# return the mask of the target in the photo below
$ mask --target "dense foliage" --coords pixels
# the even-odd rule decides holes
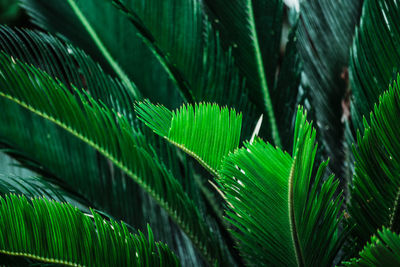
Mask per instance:
[[[288,6],[280,0],[21,0],[0,2],[2,20],[14,23],[12,14],[29,18],[29,29],[0,25],[0,149],[5,155],[0,171],[0,263],[9,266],[49,265],[88,266],[394,266],[400,265],[400,77],[397,73],[400,57],[399,0],[302,0],[298,8]]]

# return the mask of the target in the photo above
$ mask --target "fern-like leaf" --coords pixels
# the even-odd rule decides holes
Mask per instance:
[[[147,101],[136,104],[136,111],[139,118],[156,133],[165,138],[170,142],[180,148],[194,158],[216,177],[219,171],[223,158],[238,147],[240,138],[242,116],[234,111],[225,107],[221,108],[215,104],[208,104],[202,103],[194,106],[189,104],[173,112],[170,111],[161,105],[154,105]]]
[[[195,206],[177,181],[158,159],[142,145],[142,140],[139,134],[134,130],[125,117],[110,110],[105,106],[97,102],[87,94],[83,94],[73,87],[75,96],[62,84],[55,81],[45,73],[14,60],[3,54],[0,58],[1,71],[0,84],[0,96],[17,104],[35,114],[57,125],[96,150],[112,162],[136,182],[159,203],[190,238],[207,260],[211,262],[218,260],[222,262],[219,247],[215,247],[216,242],[204,222]]]
[[[364,119],[364,135],[358,134],[357,143],[353,150],[355,158],[355,173],[353,179],[353,186],[351,192],[351,200],[349,206],[349,213],[354,226],[353,234],[356,239],[355,249],[360,248],[368,242],[371,236],[375,234],[377,230],[386,227],[395,232],[400,232],[400,226],[399,222],[400,214],[400,204],[399,200],[400,196],[400,181],[398,173],[400,166],[400,144],[398,138],[400,134],[400,128],[397,122],[400,115],[400,75],[393,83],[388,90],[379,99],[379,103],[375,105],[374,112],[370,114],[370,124]]]
[[[240,252],[250,266],[331,266],[336,255],[343,241],[343,235],[338,232],[338,225],[340,220],[339,211],[341,203],[340,197],[333,197],[339,182],[335,181],[333,175],[323,183],[322,177],[328,162],[322,163],[314,177],[312,173],[316,150],[315,137],[315,131],[306,120],[306,115],[300,107],[297,115],[294,139],[294,148],[292,156],[259,139],[252,144],[246,143],[244,148],[239,149],[224,161],[219,182],[229,204],[228,219],[233,225],[232,233],[237,238]]]
[[[179,266],[177,258],[164,244],[154,241],[150,227],[148,231],[149,235],[148,239],[140,232],[136,235],[131,234],[124,223],[118,223],[112,220],[107,222],[98,214],[92,211],[93,220],[70,205],[44,199],[36,198],[29,200],[24,196],[8,195],[4,198],[0,196],[0,253],[13,256],[30,258],[40,262],[70,266]]]

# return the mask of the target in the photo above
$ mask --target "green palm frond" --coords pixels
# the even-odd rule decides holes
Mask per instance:
[[[232,233],[237,238],[240,251],[250,266],[270,265],[279,266],[331,266],[343,240],[343,234],[339,233],[337,227],[340,221],[339,211],[341,203],[340,197],[333,197],[338,185],[332,174],[324,183],[321,179],[328,162],[322,163],[314,177],[312,173],[316,150],[315,138],[316,132],[306,120],[306,114],[301,107],[297,114],[294,138],[294,147],[292,156],[259,139],[252,144],[246,143],[244,148],[239,149],[224,161],[219,182],[229,204],[228,219],[233,225]]]
[[[15,28],[14,29],[4,26],[0,26],[0,49],[9,55],[21,61],[34,66],[44,71],[51,76],[56,78],[68,87],[72,84],[78,88],[87,90],[94,99],[100,100],[109,107],[122,114],[132,121],[133,108],[132,104],[134,100],[138,100],[122,82],[107,75],[99,65],[90,58],[86,53],[70,44],[63,42],[58,38],[51,35],[36,31],[26,30]],[[133,83],[131,86],[137,90]]]
[[[397,234],[386,228],[381,229],[383,230],[378,231],[376,236],[373,236],[371,240],[364,248],[360,253],[358,258],[352,259],[348,262],[344,262],[344,266],[369,266],[367,267],[376,266],[400,266],[400,256],[398,252],[400,251],[400,236]]]
[[[0,95],[7,100],[15,103],[35,114],[57,125],[96,150],[113,163],[137,183],[159,203],[168,213],[171,217],[183,230],[198,248],[205,258],[211,262],[217,260],[222,262],[218,243],[213,239],[218,238],[210,234],[208,226],[204,222],[195,206],[177,181],[153,153],[146,150],[147,145],[142,145],[143,140],[139,133],[134,130],[124,116],[113,111],[95,101],[92,97],[73,88],[74,94],[70,93],[64,85],[55,81],[45,73],[33,67],[28,66],[4,55],[0,55],[2,70]]]
[[[351,51],[350,62],[350,80],[353,97],[352,98],[351,113],[353,124],[356,129],[363,129],[363,116],[367,116],[370,111],[374,109],[374,105],[378,100],[379,96],[383,93],[398,70],[400,59],[400,31],[398,26],[398,22],[400,17],[400,6],[396,0],[369,0],[364,2],[360,25],[356,33]]]
[[[322,0],[318,1],[308,0],[301,2],[299,24],[297,34],[298,40],[298,48],[303,64],[303,74],[302,85],[308,94],[311,105],[315,113],[323,156],[331,158],[330,166],[336,174],[343,179],[344,168],[343,163],[345,155],[343,150],[345,122],[349,119],[349,84],[348,77],[349,49],[352,43],[355,28],[359,21],[362,4],[362,0],[340,1]],[[341,186],[345,186],[345,180]]]
[[[215,104],[209,104],[201,103],[194,106],[189,104],[180,108],[173,112],[161,105],[155,105],[146,101],[136,104],[136,111],[139,118],[157,134],[161,136],[193,157],[209,171],[215,176],[217,176],[223,159],[229,153],[234,151],[239,145],[241,130],[242,116],[234,111],[225,107],[221,108]]]
[[[128,84],[127,78],[135,82],[140,94],[155,101],[160,101],[170,107],[176,107],[181,103],[182,99],[179,94],[179,90],[170,79],[157,58],[138,35],[139,33],[131,24],[109,1],[85,0],[72,0],[68,1],[62,0],[49,1],[45,0],[21,0],[21,4],[30,16],[33,23],[45,30],[69,40],[72,44],[83,49],[91,55],[109,74],[113,74]]]
[[[106,221],[99,215],[92,211],[93,220],[70,205],[44,199],[36,198],[29,200],[23,196],[9,195],[0,199],[0,212],[1,216],[0,227],[0,253],[13,256],[30,258],[40,262],[70,266],[179,266],[178,260],[166,245],[154,241],[150,227],[148,239],[141,233],[134,235],[129,233],[125,224],[112,221]]]
[[[364,119],[364,135],[358,134],[357,145],[354,149],[355,161],[355,171],[349,208],[349,212],[352,222],[355,224],[353,233],[357,243],[355,247],[358,248],[362,247],[379,228],[386,227],[395,232],[400,231],[399,212],[400,180],[398,174],[400,167],[400,144],[398,138],[400,134],[400,128],[397,122],[400,115],[400,87],[399,89],[400,75],[389,89],[379,98],[379,104],[375,106],[374,112],[370,116],[370,125]]]
[[[243,0],[235,0],[227,2],[223,0],[204,0],[206,9],[213,20],[213,26],[220,31],[222,42],[227,46],[233,46],[233,55],[242,75],[246,79],[249,89],[249,97],[266,116],[267,123],[264,124],[267,132],[262,134],[271,137],[275,144],[290,149],[290,143],[286,143],[286,139],[290,139],[292,122],[295,112],[300,73],[299,59],[295,45],[288,45],[284,59],[284,63],[280,65],[281,49],[281,38],[284,19],[284,5],[282,0],[261,1]],[[293,34],[290,38],[290,42],[295,42]]]

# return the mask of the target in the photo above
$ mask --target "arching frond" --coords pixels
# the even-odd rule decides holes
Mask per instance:
[[[397,0],[369,0],[364,2],[360,25],[356,32],[350,57],[350,83],[353,95],[352,99],[351,112],[352,119],[355,129],[359,130],[363,128],[363,116],[367,116],[373,108],[379,97],[386,89],[398,69],[400,60],[400,31],[398,26],[398,22],[400,18],[400,6]]]
[[[0,198],[0,253],[17,257],[26,257],[40,262],[70,266],[179,266],[178,260],[166,245],[154,241],[150,227],[148,231],[150,236],[147,238],[140,232],[136,235],[131,234],[124,223],[118,223],[112,220],[108,221],[103,220],[100,215],[92,211],[93,220],[70,205],[47,200],[43,198],[36,198],[29,200],[25,196],[8,195]]]
[[[250,266],[331,266],[336,255],[343,241],[343,234],[339,233],[338,226],[341,219],[339,212],[341,202],[340,197],[333,197],[338,185],[332,174],[326,181],[322,181],[322,177],[328,162],[321,164],[315,177],[312,173],[316,151],[315,136],[315,131],[306,120],[306,113],[300,108],[297,115],[294,137],[294,147],[292,156],[259,139],[252,144],[246,143],[244,148],[239,149],[224,161],[219,182],[229,204],[228,219],[233,225],[232,233],[237,238],[240,252]]]
[[[218,243],[213,239],[217,237],[210,234],[208,229],[195,206],[183,190],[181,186],[166,168],[159,161],[154,154],[146,150],[146,146],[143,146],[141,137],[131,126],[125,117],[110,110],[105,106],[98,103],[90,96],[74,89],[74,94],[70,93],[64,85],[55,81],[45,73],[33,67],[28,66],[8,57],[3,54],[0,58],[1,71],[0,84],[0,96],[57,125],[96,150],[112,162],[143,188],[147,192],[166,210],[171,217],[184,231],[207,260],[211,262],[218,260],[222,262]]]
[[[345,123],[350,119],[350,97],[348,76],[349,50],[351,46],[356,25],[359,23],[359,18],[361,14],[362,0],[339,1],[323,0],[318,1],[308,0],[301,2],[299,23],[297,32],[298,48],[303,64],[303,75],[302,84],[309,96],[310,103],[315,113],[319,134],[319,138],[322,148],[323,156],[331,158],[330,165],[335,174],[343,179],[352,177],[344,177],[344,168],[343,164],[345,156],[343,152]],[[345,187],[347,181],[343,181],[341,188]]]
[[[242,116],[234,111],[225,107],[221,108],[215,104],[207,104],[203,103],[193,106],[189,104],[173,112],[170,111],[161,105],[154,105],[147,101],[136,104],[136,111],[139,118],[156,133],[175,145],[193,157],[209,171],[215,176],[217,176],[223,159],[230,152],[232,152],[238,147],[240,138]]]
[[[400,256],[398,252],[400,251],[400,236],[387,228],[383,228],[382,230],[378,231],[377,235],[372,237],[370,242],[366,245],[360,253],[359,258],[355,258],[348,262],[344,262],[345,267],[346,266],[400,266]]]
[[[397,121],[400,115],[400,75],[397,80],[393,82],[388,91],[381,95],[379,99],[379,103],[375,105],[374,112],[370,114],[370,124],[364,119],[364,135],[358,134],[357,143],[353,150],[355,158],[355,173],[353,179],[353,186],[351,192],[351,200],[349,206],[349,212],[351,221],[355,224],[353,234],[356,239],[355,248],[359,249],[367,243],[372,235],[379,229],[386,227],[395,232],[400,231],[400,215],[399,211],[400,183],[399,171],[400,167],[400,143],[398,137],[400,134],[400,126]]]

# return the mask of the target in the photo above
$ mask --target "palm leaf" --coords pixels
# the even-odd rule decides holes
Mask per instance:
[[[199,258],[190,242],[182,236],[181,232],[174,223],[170,221],[167,214],[135,183],[89,146],[60,129],[10,102],[6,100],[1,100],[1,106],[5,109],[0,115],[2,125],[0,133],[2,144],[11,149],[7,150],[26,167],[38,172],[46,179],[56,183],[69,192],[74,193],[74,198],[80,199],[83,195],[90,206],[107,213],[111,217],[123,220],[136,228],[144,229],[147,222],[152,226],[155,236],[166,242],[177,254],[182,260],[182,264],[198,264]],[[123,83],[104,74],[102,68],[80,49],[51,35],[33,31],[0,27],[0,49],[5,51],[12,56],[43,70],[52,76],[56,77],[72,90],[71,83],[86,91],[95,99],[100,101],[120,114],[126,117],[131,125],[137,125],[133,111],[133,96]],[[167,167],[179,181],[198,206],[204,205],[204,200],[193,176],[193,172],[188,170],[188,163],[185,157],[177,157],[175,149],[152,138],[146,138],[143,134],[141,145],[148,147],[149,151],[155,150]],[[206,210],[201,210],[206,214],[211,214]]]
[[[129,232],[125,224],[112,221],[105,221],[95,212],[90,212],[94,219],[94,224],[90,217],[86,216],[75,208],[69,205],[43,199],[36,198],[29,201],[23,196],[8,195],[0,198],[0,211],[2,220],[0,222],[0,253],[13,256],[30,258],[42,262],[54,264],[62,264],[68,266],[171,266],[179,266],[176,256],[164,244],[155,242],[150,229],[148,239],[141,233],[134,235]]]
[[[112,162],[136,182],[160,204],[191,239],[205,258],[211,262],[217,260],[221,261],[218,246],[212,235],[208,233],[209,229],[204,223],[197,209],[183,190],[181,186],[166,168],[159,161],[152,152],[146,151],[146,146],[140,146],[143,142],[142,138],[132,127],[124,116],[111,111],[105,106],[100,104],[87,94],[83,94],[73,88],[75,96],[62,84],[55,81],[45,73],[2,55],[0,59],[3,75],[0,80],[1,88],[0,95],[4,98],[15,103],[37,115],[57,125],[96,150]]]
[[[353,179],[353,185],[351,193],[351,200],[349,206],[349,213],[351,217],[351,221],[355,224],[353,234],[356,239],[355,247],[360,248],[368,242],[371,236],[380,228],[386,227],[395,232],[400,231],[399,218],[399,195],[400,181],[399,176],[400,160],[398,136],[400,135],[400,128],[397,122],[400,115],[400,91],[399,87],[400,75],[387,92],[382,95],[379,100],[379,104],[375,106],[374,112],[370,116],[370,125],[364,119],[364,133],[362,137],[359,131],[357,141],[357,145],[354,149],[355,163],[355,173]]]
[[[397,23],[399,21],[400,7],[397,1],[391,0],[368,0],[364,2],[360,25],[357,30],[351,51],[350,62],[350,81],[353,95],[351,109],[351,113],[353,124],[356,129],[363,129],[363,116],[366,116],[373,108],[379,97],[386,89],[397,70],[400,59],[400,32]]]
[[[351,46],[356,25],[358,24],[361,11],[362,0],[340,1],[322,0],[318,1],[308,0],[301,2],[299,24],[297,32],[299,52],[303,63],[303,74],[302,85],[309,94],[310,101],[315,113],[324,157],[330,157],[331,169],[342,178],[344,173],[343,162],[345,156],[343,152],[344,124],[349,118],[349,89],[348,73],[349,51]]]
[[[400,236],[397,234],[386,228],[381,229],[383,230],[378,231],[377,235],[372,237],[371,240],[364,248],[360,253],[358,258],[351,259],[351,262],[344,262],[345,266],[400,266],[400,256],[398,252],[400,251]]]
[[[237,238],[240,252],[250,266],[331,266],[343,240],[343,235],[338,233],[338,225],[340,220],[339,211],[341,202],[339,197],[333,197],[338,185],[333,176],[322,183],[322,177],[328,162],[321,164],[315,176],[312,175],[313,166],[316,152],[315,131],[306,120],[306,113],[300,108],[297,114],[294,138],[294,147],[292,156],[259,139],[251,144],[246,142],[245,147],[238,150],[226,159],[220,172],[222,177],[219,181],[222,190],[231,208],[227,211],[228,219],[233,225],[232,233]]]
[[[152,129],[155,133],[163,137],[193,157],[217,178],[223,158],[238,147],[240,138],[242,115],[236,113],[233,109],[221,108],[217,105],[203,103],[193,106],[189,104],[173,112],[161,105],[154,105],[147,101],[136,104],[136,110],[139,119]]]
[[[108,73],[113,74],[129,85],[128,79],[134,81],[139,91],[138,94],[174,107],[180,104],[181,100],[177,89],[158,60],[148,48],[129,21],[107,1],[88,0],[90,1],[72,0],[68,1],[62,0],[49,1],[43,0],[21,0],[22,5],[30,16],[34,24],[47,31],[58,34],[89,53]]]

